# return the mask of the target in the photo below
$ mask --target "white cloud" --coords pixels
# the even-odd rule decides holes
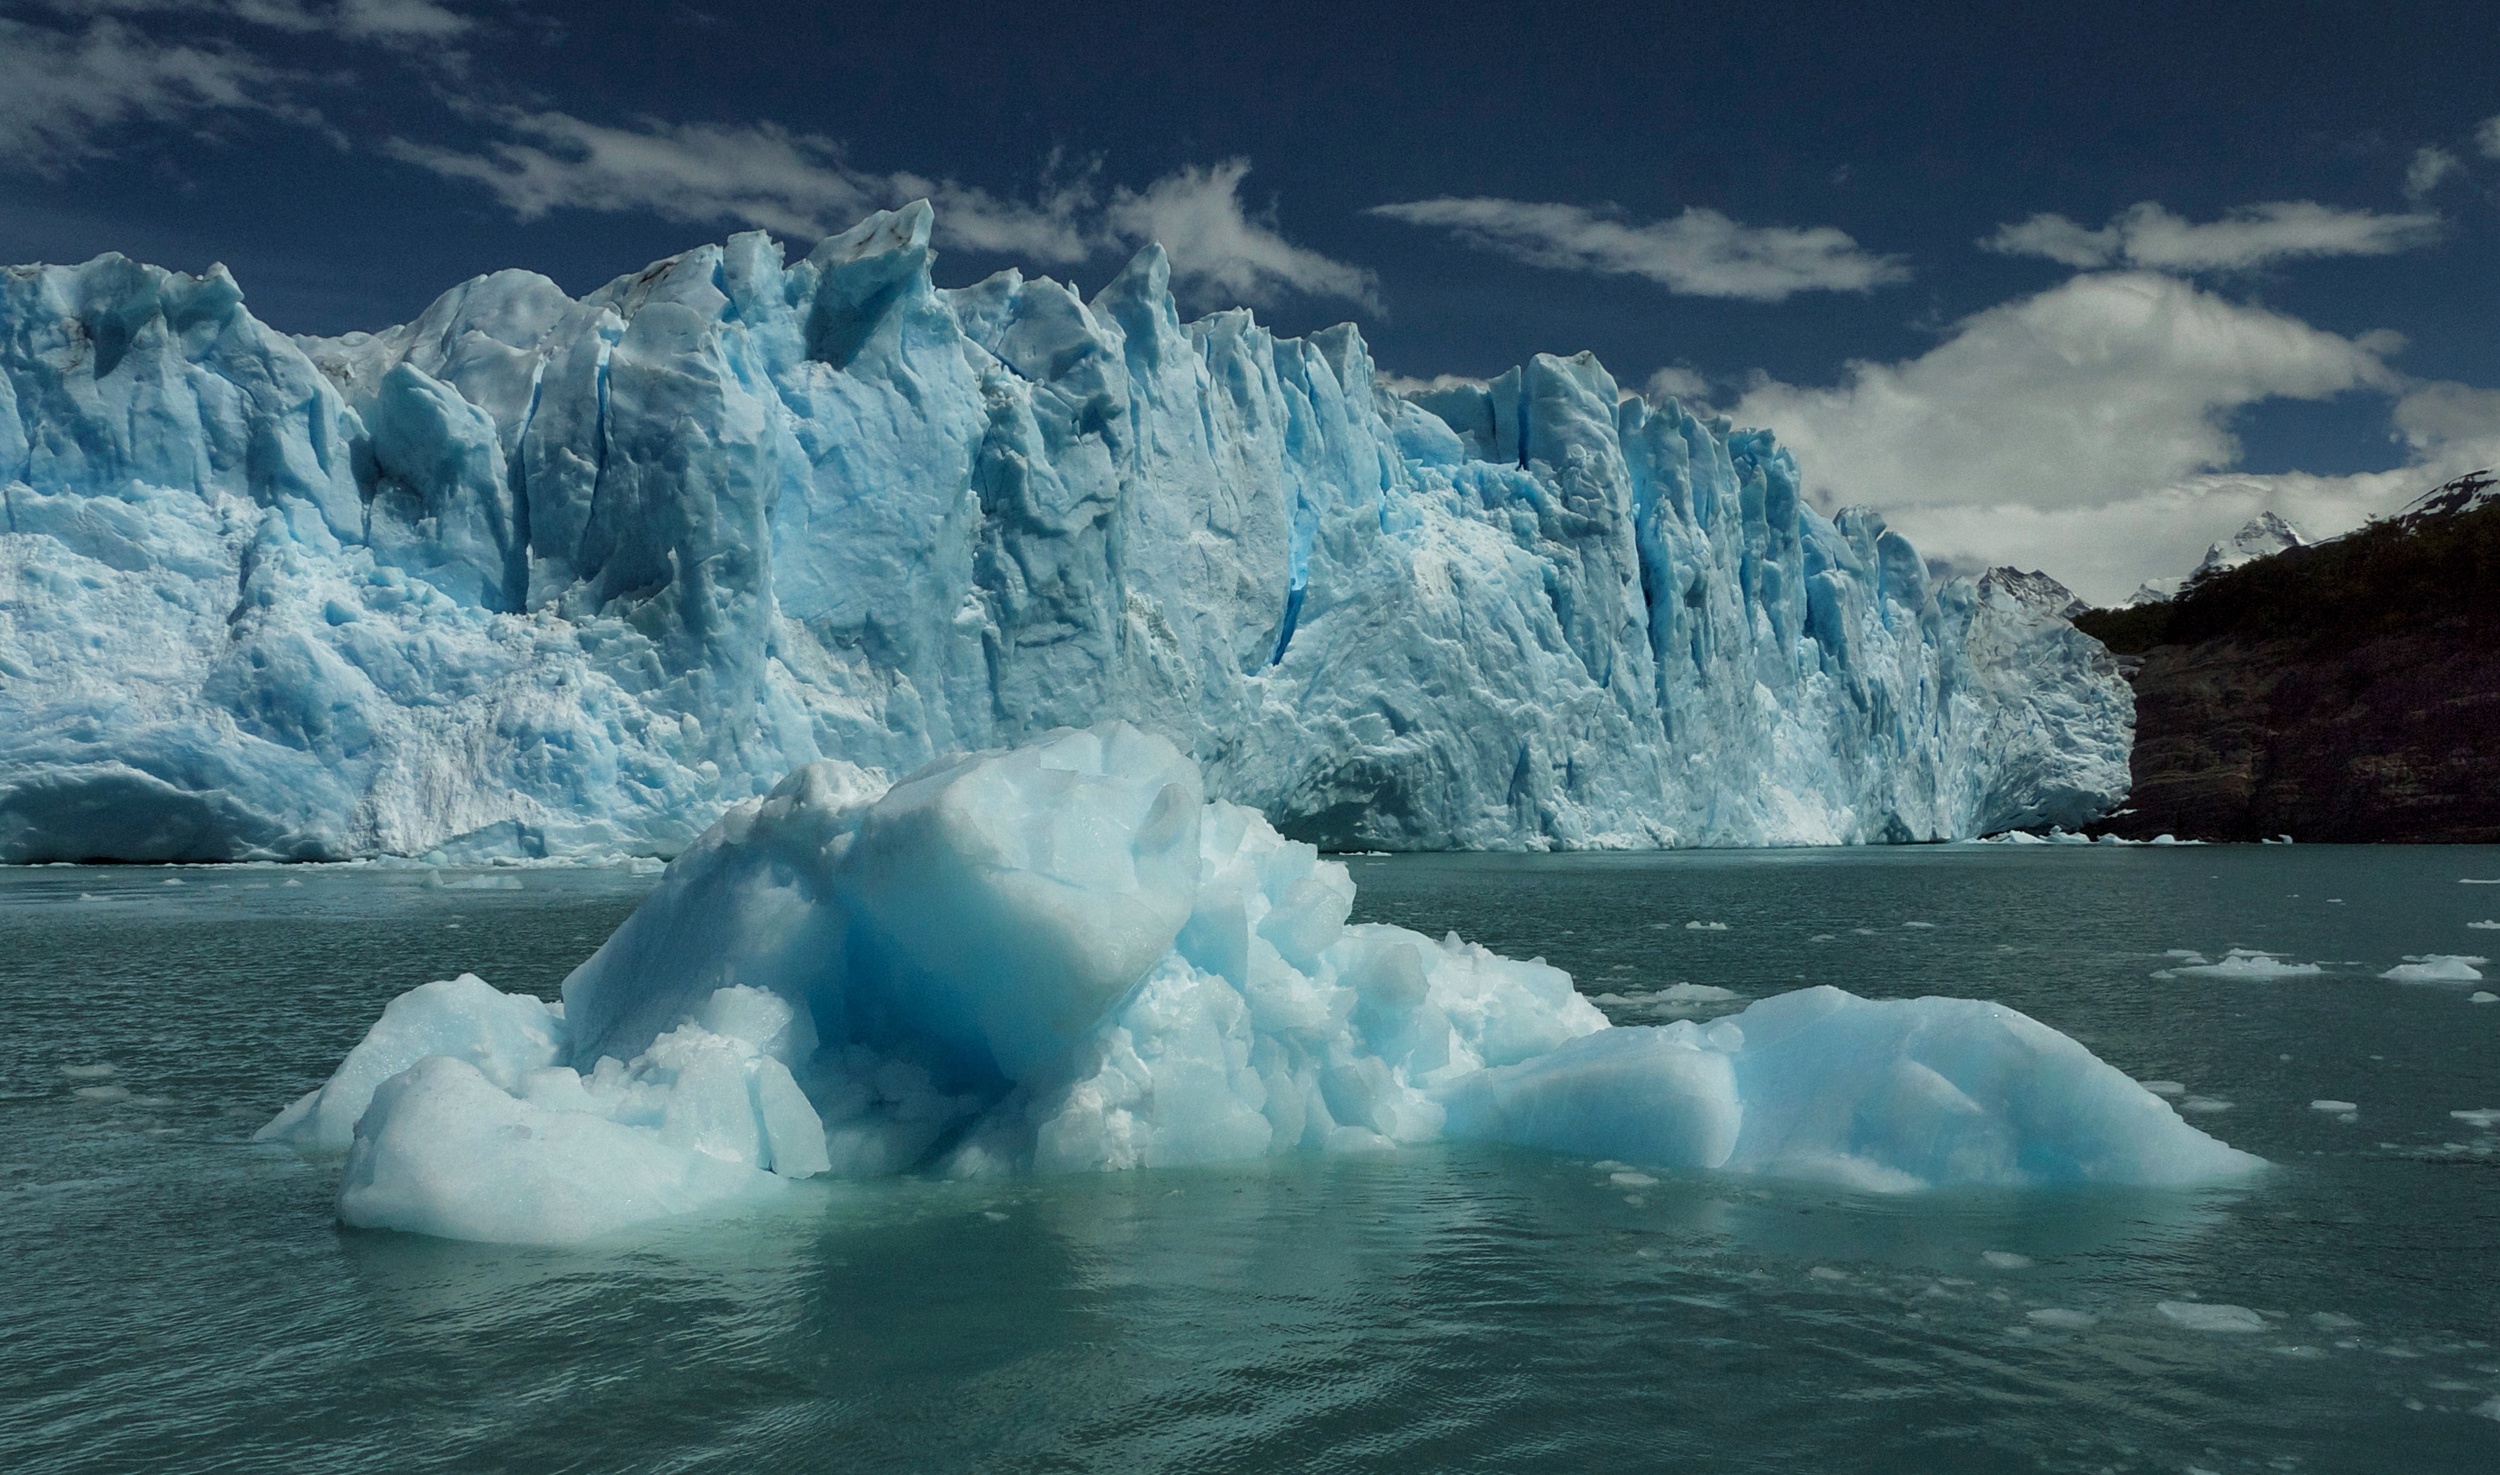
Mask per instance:
[[[437,43],[473,30],[477,22],[435,0],[252,0],[38,0],[46,10],[77,17],[120,16],[174,17],[227,27],[237,23],[298,35],[327,35],[352,41],[397,44]]]
[[[1480,377],[1446,373],[1438,374],[1428,378],[1419,378],[1384,372],[1377,375],[1379,385],[1393,393],[1403,395],[1457,388],[1485,388],[1488,381]]]
[[[1175,275],[1200,296],[1219,296],[1243,303],[1264,304],[1287,292],[1337,298],[1377,306],[1376,279],[1367,271],[1288,242],[1270,220],[1246,216],[1238,190],[1251,165],[1238,158],[1207,167],[1186,166],[1138,191],[1118,190],[1104,218],[1111,235],[1124,241],[1159,241],[1171,256]]]
[[[2002,227],[1980,242],[1983,248],[2006,254],[2038,256],[2083,270],[2122,265],[2170,271],[2238,270],[2294,258],[2393,254],[2434,240],[2441,229],[2440,217],[2429,213],[2387,215],[2296,201],[2244,206],[2211,223],[2193,223],[2153,202],[2139,202],[2098,229],[2088,229],[2063,216],[2045,213]]]
[[[594,124],[561,112],[513,112],[492,114],[491,125],[503,135],[478,153],[393,138],[383,146],[391,155],[445,176],[481,184],[521,221],[532,221],[564,208],[645,212],[690,224],[731,220],[797,235],[826,234],[894,201],[898,189],[914,184],[933,196],[948,192],[944,185],[910,178],[903,185],[848,167],[834,141],[772,125],[672,124],[654,121],[623,128]],[[1047,210],[1028,210],[1022,232],[1013,219],[991,220],[981,201],[971,201],[962,228],[1011,239],[1036,260],[1058,263],[1083,257],[1074,232],[1054,227]]]
[[[935,207],[941,239],[966,248],[1010,255],[1041,265],[1066,266],[1159,240],[1172,258],[1174,276],[1190,293],[1264,305],[1287,291],[1372,303],[1372,274],[1297,245],[1243,210],[1238,189],[1250,166],[1243,160],[1183,168],[1138,190],[1120,187],[1105,204],[1088,178],[1046,186],[1032,201],[1010,200],[976,187],[905,172],[878,174],[851,166],[838,142],[769,124],[677,124],[648,120],[626,127],[596,124],[559,112],[504,112],[485,119],[501,136],[476,153],[395,138],[384,146],[393,156],[448,177],[479,183],[524,222],[563,208],[644,212],[697,225],[729,220],[805,238],[846,227],[873,210],[927,197]]]
[[[1863,291],[1909,278],[1900,258],[1870,254],[1839,228],[1748,227],[1714,210],[1694,206],[1667,220],[1638,224],[1580,206],[1481,198],[1440,198],[1376,206],[1371,213],[1417,225],[1445,228],[1470,245],[1554,269],[1637,276],[1686,295],[1777,302],[1804,290]]]
[[[340,80],[287,69],[236,40],[252,29],[399,49],[404,59],[457,68],[461,55],[446,45],[475,28],[471,18],[430,0],[39,0],[21,15],[49,14],[51,25],[0,17],[0,167],[56,178],[76,164],[103,156],[130,129],[141,124],[211,130],[238,117],[274,118],[328,132],[319,112],[304,99],[317,87]]]
[[[2485,157],[2500,159],[2500,116],[2494,116],[2483,121],[2476,130],[2475,138],[2478,149]]]
[[[1808,389],[1765,380],[1733,407],[1739,423],[1770,426],[1795,451],[1809,490],[1826,506],[1858,501],[1878,506],[1930,556],[1962,563],[2014,561],[2045,568],[2097,601],[2121,599],[2146,577],[2185,571],[2210,541],[2231,531],[2268,500],[2319,534],[2348,528],[2422,474],[2389,472],[2385,478],[2262,478],[2228,474],[2241,452],[2228,420],[2241,407],[2277,397],[2316,401],[2358,388],[2394,394],[2403,386],[2384,360],[2402,344],[2392,333],[2348,338],[2151,273],[2093,274],[1971,316],[1926,355],[1896,363],[1853,363],[1839,386]],[[2423,468],[2472,454],[2462,447],[2480,401],[2423,399],[2414,459]]]
[[[1671,365],[1656,370],[1644,384],[1644,393],[1653,401],[1672,397],[1693,406],[1706,406],[1711,398],[1711,385],[1704,376],[1687,367]]]
[[[107,17],[73,34],[0,19],[0,157],[21,170],[56,178],[72,163],[98,155],[112,132],[135,123],[177,124],[207,116],[271,109],[284,74],[247,54],[219,44],[160,44]]]
[[[2407,169],[2405,195],[2408,200],[2417,202],[2431,194],[2444,181],[2462,169],[2462,163],[2451,151],[2433,146],[2426,146],[2417,150]]]

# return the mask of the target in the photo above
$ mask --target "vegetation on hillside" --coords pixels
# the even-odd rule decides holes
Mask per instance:
[[[2373,523],[2332,542],[2294,549],[2235,568],[2199,576],[2169,602],[2083,613],[2073,623],[2118,654],[2137,654],[2160,645],[2187,645],[2221,637],[2305,640],[2321,648],[2343,648],[2398,630],[2417,630],[2455,620],[2476,627],[2500,627],[2500,499],[2492,472],[2478,472],[2446,484],[2406,515]]]

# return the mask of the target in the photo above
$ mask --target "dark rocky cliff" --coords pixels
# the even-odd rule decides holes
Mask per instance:
[[[2138,702],[2131,797],[2098,831],[2126,836],[2251,840],[2286,835],[2303,841],[2500,843],[2500,489],[2487,473],[2448,484],[2402,515],[2327,544],[2298,549],[2199,579],[2171,603],[2085,613],[2074,622],[2123,658]]]

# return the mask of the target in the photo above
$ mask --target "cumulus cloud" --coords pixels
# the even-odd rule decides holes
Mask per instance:
[[[2099,229],[2089,229],[2061,215],[2044,213],[2001,227],[1979,244],[1998,253],[2035,256],[2086,270],[2119,265],[2182,272],[2242,270],[2294,258],[2389,255],[2436,239],[2443,222],[2430,212],[2389,215],[2294,200],[2242,207],[2213,222],[2193,223],[2153,202],[2135,204]]]
[[[2500,115],[2486,119],[2478,126],[2475,136],[2477,148],[2487,158],[2500,159]]]
[[[1470,245],[1552,269],[1641,277],[1684,295],[1775,302],[1804,291],[1863,291],[1909,278],[1900,258],[1869,253],[1837,227],[1760,227],[1744,225],[1715,210],[1695,206],[1670,219],[1640,223],[1581,206],[1487,198],[1442,198],[1374,206],[1370,213],[1416,225],[1446,229]]]
[[[2500,415],[2478,420],[2492,406],[2469,398],[2423,398],[2415,408],[2414,470],[2374,478],[2256,477],[2230,474],[2242,451],[2229,421],[2240,408],[2271,398],[2319,400],[2357,389],[2397,395],[2407,387],[2385,361],[2402,343],[2394,334],[2339,335],[2154,273],[2091,274],[1967,318],[1927,354],[1897,363],[1852,363],[1838,386],[1811,389],[1764,380],[1733,408],[1739,423],[1770,426],[1795,450],[1809,489],[1824,506],[1860,501],[1878,506],[1930,556],[1959,563],[2017,561],[2047,569],[2095,600],[2121,599],[2146,577],[2179,572],[2262,505],[2275,505],[2317,533],[2343,531],[2420,484],[2427,469],[2472,456],[2476,424],[2500,430]]]

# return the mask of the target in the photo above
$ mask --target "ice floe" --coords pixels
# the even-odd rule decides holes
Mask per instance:
[[[2487,957],[2471,955],[2426,954],[2407,955],[2403,963],[2380,974],[2381,979],[2410,983],[2478,983],[2484,978],[2478,967],[2490,963]]]
[[[2320,964],[2289,962],[2279,954],[2259,950],[2233,947],[2217,962],[2207,962],[2194,952],[2175,951],[2167,955],[2181,959],[2174,967],[2156,971],[2152,976],[2156,978],[2191,976],[2258,981],[2323,975],[2324,969]]]

